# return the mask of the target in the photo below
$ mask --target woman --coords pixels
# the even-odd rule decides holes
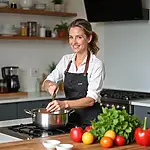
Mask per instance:
[[[74,53],[63,56],[59,63],[57,65],[54,71],[50,74],[49,74],[44,82],[44,88],[52,95],[57,86],[57,83],[62,80],[64,81],[64,87],[66,98],[65,100],[55,100],[49,103],[46,107],[47,111],[54,111],[62,109],[76,109],[75,113],[70,116],[70,119],[74,122],[82,124],[90,125],[90,122],[97,117],[101,110],[99,102],[100,102],[100,92],[102,88],[104,77],[104,70],[103,63],[95,56],[99,49],[96,44],[98,40],[96,33],[92,31],[91,24],[87,20],[83,19],[77,19],[71,23],[68,30],[69,32],[69,43]]]

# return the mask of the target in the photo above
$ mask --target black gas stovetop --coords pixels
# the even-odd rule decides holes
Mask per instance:
[[[22,124],[13,126],[5,127],[0,127],[0,132],[8,135],[22,139],[30,139],[44,137],[57,135],[69,133],[71,129],[79,125],[75,124],[69,123],[64,127],[48,130],[46,130],[39,128],[33,124]],[[82,128],[85,128],[85,126],[82,126]]]
[[[145,92],[129,91],[121,90],[107,89],[103,89],[101,92],[101,96],[104,98],[110,98],[124,100],[130,101],[128,100],[134,100],[150,98],[150,93]]]

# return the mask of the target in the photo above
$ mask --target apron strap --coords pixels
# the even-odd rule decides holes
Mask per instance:
[[[90,54],[89,50],[88,53],[88,55],[87,56],[85,68],[84,73],[84,75],[85,77],[89,66]],[[68,65],[66,70],[64,71],[67,72],[68,72],[72,62],[72,60],[71,60]]]
[[[72,60],[71,60],[68,65],[66,70],[64,71],[67,72],[68,72],[72,62]]]
[[[85,77],[89,66],[90,54],[89,50],[88,53],[88,54],[85,67],[84,74]]]

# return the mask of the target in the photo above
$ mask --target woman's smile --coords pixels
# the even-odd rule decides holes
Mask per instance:
[[[73,49],[77,49],[81,46],[79,45],[73,45],[73,47],[72,45]]]

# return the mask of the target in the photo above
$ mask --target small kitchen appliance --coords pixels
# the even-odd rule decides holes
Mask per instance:
[[[7,84],[8,92],[18,92],[19,88],[20,88],[19,77],[18,78],[19,72],[19,67],[13,66],[5,66],[7,67],[3,67],[1,68],[2,74],[3,79],[5,80]]]

